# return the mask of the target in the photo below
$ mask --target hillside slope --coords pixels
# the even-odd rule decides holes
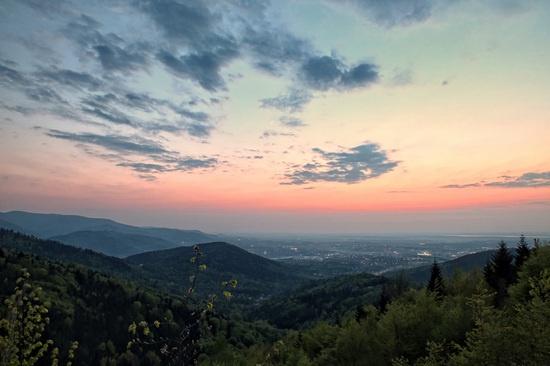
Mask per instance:
[[[132,270],[130,266],[121,259],[112,257],[87,249],[78,248],[60,243],[52,240],[45,240],[30,236],[14,232],[10,230],[0,229],[0,247],[15,250],[21,252],[43,257],[51,260],[82,265],[96,270],[108,273],[114,273],[127,276],[131,274]]]
[[[214,242],[199,245],[204,255],[201,261],[207,265],[207,270],[199,273],[198,282],[199,290],[214,292],[218,290],[221,282],[231,279],[236,279],[240,284],[235,292],[244,301],[259,298],[290,289],[305,279],[298,274],[290,267],[283,264],[248,252],[236,246],[223,242]],[[160,281],[169,281],[163,284],[173,289],[182,290],[181,282],[186,281],[193,270],[193,266],[190,260],[193,255],[193,247],[179,247],[173,249],[143,253],[126,258],[127,263],[138,266],[151,278]]]
[[[61,262],[82,265],[94,270],[119,276],[136,281],[146,286],[163,289],[176,294],[184,294],[190,285],[189,278],[194,272],[194,268],[190,261],[193,256],[193,247],[180,247],[172,249],[144,253],[123,259],[109,256],[87,249],[78,248],[50,240],[45,240],[7,230],[0,229],[0,247],[7,248]],[[254,302],[262,298],[293,288],[305,279],[288,266],[253,254],[228,243],[209,243],[200,245],[204,253],[203,261],[207,266],[207,270],[199,273],[197,284],[197,293],[201,296],[215,293],[220,294],[220,283],[234,278],[240,283],[234,293],[236,302],[247,303]]]
[[[52,237],[49,239],[54,240],[77,247],[89,249],[103,253],[107,255],[119,257],[126,257],[132,255],[149,251],[167,249],[174,247],[174,243],[159,238],[135,234],[122,233],[114,231],[77,231],[68,234]]]
[[[451,277],[456,271],[466,272],[478,269],[482,269],[490,259],[495,251],[493,250],[489,250],[471,254],[465,255],[449,261],[439,263],[442,273],[446,277]],[[404,270],[395,271],[384,273],[384,276],[391,277],[395,277],[399,275],[404,275],[409,280],[415,283],[427,283],[429,279],[431,270],[431,265],[424,265],[422,266]]]
[[[266,320],[280,328],[304,328],[320,320],[336,322],[346,313],[354,310],[358,306],[376,302],[379,298],[381,290],[383,284],[389,282],[386,278],[366,273],[346,275],[328,279],[310,281],[294,290],[266,301],[249,314],[252,318]]]

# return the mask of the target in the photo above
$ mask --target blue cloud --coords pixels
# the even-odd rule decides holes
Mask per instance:
[[[306,125],[303,120],[300,119],[295,117],[289,116],[283,116],[279,118],[279,120],[283,126],[288,127],[294,128],[297,127],[301,127],[306,126]]]
[[[171,72],[177,76],[188,78],[196,82],[205,89],[209,91],[216,91],[225,87],[225,82],[220,73],[220,69],[238,56],[238,49],[228,44],[227,47],[205,52],[192,54],[187,54],[177,57],[165,50],[162,50],[157,53],[157,59]]]
[[[294,169],[285,175],[286,180],[282,184],[300,185],[317,182],[335,182],[351,184],[374,178],[392,171],[400,163],[397,161],[393,161],[388,158],[386,151],[382,150],[378,144],[374,143],[367,143],[353,147],[346,151],[328,152],[318,148],[311,149],[318,156],[318,160],[313,161],[293,168]]]
[[[308,90],[302,89],[290,89],[287,93],[271,98],[262,99],[260,102],[261,108],[272,108],[293,113],[301,111],[306,104],[312,99],[312,95]]]
[[[184,156],[177,152],[168,150],[159,142],[136,135],[132,136],[128,136],[112,134],[76,133],[54,130],[48,130],[45,135],[55,138],[74,142],[86,152],[114,163],[118,166],[129,168],[139,173],[148,173],[150,178],[152,174],[174,171],[189,171],[199,169],[213,168],[219,164],[218,158],[201,156],[197,157]],[[92,150],[88,147],[100,148],[101,151]]]
[[[377,67],[373,64],[364,63],[351,67],[346,66],[341,60],[331,56],[321,56],[319,57],[311,57],[301,66],[301,76],[306,85],[316,90],[341,89],[346,90],[364,86],[378,81],[379,76],[377,71]]]
[[[435,0],[390,0],[386,1],[374,0],[344,0],[363,13],[368,19],[382,26],[388,27],[401,26],[405,26],[424,21],[430,17],[434,6]]]

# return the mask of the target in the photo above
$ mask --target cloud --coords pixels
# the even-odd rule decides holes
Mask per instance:
[[[169,0],[139,0],[132,3],[151,19],[154,23],[164,34],[168,38],[174,42],[193,47],[197,49],[207,46],[211,44],[215,46],[226,41],[226,38],[218,34],[216,27],[220,22],[220,17],[213,13],[204,3],[193,1],[185,1],[181,2]]]
[[[371,21],[381,26],[387,27],[406,26],[416,23],[422,22],[426,20],[431,16],[435,0],[391,0],[387,1],[373,0],[344,0],[358,10]],[[338,0],[330,0],[335,2]]]
[[[135,124],[128,115],[120,111],[115,108],[105,104],[100,103],[95,100],[91,99],[86,99],[82,101],[82,105],[81,110],[86,113],[100,118],[106,121],[112,122],[112,123],[131,126],[135,126]]]
[[[281,29],[269,29],[263,25],[259,30],[249,26],[242,41],[243,47],[253,56],[253,64],[259,69],[274,75],[281,75],[286,68],[294,63],[299,63],[312,54],[312,48],[308,41],[299,38]]]
[[[295,128],[293,127],[302,127],[307,125],[300,119],[295,117],[289,116],[283,116],[279,118],[279,120],[283,126]]]
[[[398,70],[400,69],[395,69],[390,81],[390,84],[394,86],[402,86],[407,85],[412,83],[413,79],[412,71],[410,69]]]
[[[82,110],[87,113],[108,122],[135,127],[147,132],[155,133],[160,132],[178,133],[185,132],[194,137],[204,138],[209,137],[212,131],[215,127],[210,121],[210,117],[207,113],[199,111],[193,111],[182,105],[177,105],[170,101],[163,99],[155,98],[146,93],[140,93],[121,91],[117,94],[111,92],[103,94],[95,94],[82,100]],[[158,116],[162,116],[168,111],[175,114],[176,118],[170,121],[165,118],[156,121],[151,118],[144,122],[121,111],[120,107],[129,109],[131,111],[139,110],[149,113],[154,113]]]
[[[276,26],[266,14],[267,2],[256,6],[237,1],[210,3],[184,2],[143,0],[135,2],[138,9],[148,16],[167,39],[172,47],[165,47],[156,51],[155,58],[177,77],[193,80],[207,91],[214,92],[225,89],[225,81],[222,75],[222,69],[238,57],[247,57],[256,68],[273,75],[282,76],[289,70],[302,80],[305,87],[320,90],[334,89],[347,90],[365,86],[378,80],[377,66],[366,62],[351,66],[331,56],[319,56],[308,40],[296,36],[280,26]],[[294,104],[293,110],[298,110],[311,99],[304,94],[302,99]],[[271,102],[266,100],[265,106],[289,104],[275,99]]]
[[[67,104],[67,101],[63,98],[54,90],[46,85],[39,84],[34,80],[28,77],[24,74],[10,67],[0,64],[0,84],[7,88],[17,90],[23,93],[31,100],[40,103],[51,104],[59,106]]]
[[[468,1],[462,0],[353,0],[326,0],[333,3],[348,4],[357,10],[370,21],[380,26],[388,28],[409,26],[427,21],[436,11],[446,7],[462,3],[468,3]],[[529,9],[534,2],[522,0],[483,0],[470,3],[483,6],[489,9],[492,13],[505,16],[509,16],[522,13]],[[475,11],[480,11],[477,7]]]
[[[442,186],[439,188],[451,188],[455,189],[470,188],[479,187],[483,185],[480,183],[470,183],[468,184],[451,184]]]
[[[69,103],[64,99],[56,92],[52,88],[36,85],[34,86],[26,88],[24,91],[28,98],[34,101],[42,103],[47,103],[57,105],[63,105]]]
[[[272,130],[265,130],[260,137],[262,139],[266,139],[268,138],[281,136],[288,137],[292,137],[297,136],[293,133],[290,133],[280,132]]]
[[[364,86],[378,81],[379,77],[376,64],[362,63],[352,67],[348,67],[340,60],[331,56],[321,56],[319,57],[310,57],[301,67],[301,76],[306,85],[317,90],[339,89],[346,90]]]
[[[26,116],[29,115],[33,114],[35,111],[31,108],[26,107],[18,105],[10,105],[0,101],[0,108],[9,111],[18,113]]]
[[[308,90],[300,89],[291,89],[285,94],[280,95],[276,97],[263,99],[261,101],[261,108],[272,108],[293,113],[301,111],[306,104],[312,99],[312,95]]]
[[[129,168],[138,173],[147,173],[144,179],[150,180],[151,175],[160,173],[176,171],[189,171],[201,169],[213,168],[219,164],[218,159],[211,157],[202,156],[198,157],[184,156],[174,151],[170,151],[163,146],[159,142],[136,135],[130,136],[111,134],[106,135],[91,133],[75,133],[56,130],[48,130],[45,135],[55,138],[75,142],[77,146],[81,146],[85,152],[115,163],[117,166]],[[99,152],[88,147],[93,147],[103,149]]]
[[[12,86],[25,86],[30,84],[25,77],[19,72],[11,67],[4,65],[0,64],[0,84],[7,86],[7,87]]]
[[[145,68],[148,64],[148,59],[147,54],[143,52],[144,44],[134,44],[130,45],[125,48],[112,44],[100,44],[92,47],[97,52],[97,56],[104,69],[110,71],[119,71],[126,72],[130,70],[136,70],[141,68]]]
[[[94,19],[86,15],[82,15],[77,19],[72,21],[64,28],[63,32],[66,37],[74,41],[82,50],[85,57],[93,56],[102,66],[104,71],[109,72],[117,72],[125,74],[138,70],[146,70],[149,65],[149,56],[151,52],[151,46],[146,42],[129,43],[116,34],[112,33],[104,34],[99,31],[100,23]]]
[[[466,184],[451,184],[440,187],[443,188],[464,188],[487,187],[516,188],[523,188],[550,187],[550,171],[546,172],[528,172],[518,176],[501,176],[499,180],[488,182],[481,182]]]
[[[365,180],[374,178],[389,172],[398,166],[399,162],[390,160],[387,155],[386,151],[382,150],[378,144],[374,143],[367,143],[353,147],[346,151],[328,152],[318,148],[311,149],[320,159],[292,168],[294,169],[285,175],[286,180],[282,184],[299,185],[317,182],[322,182],[357,183]]]
[[[221,69],[233,60],[237,58],[240,52],[240,46],[229,30],[220,28],[224,18],[200,2],[179,2],[168,0],[159,1],[143,0],[135,2],[138,8],[144,12],[163,33],[179,52],[170,51],[166,49],[161,49],[156,52],[156,59],[162,63],[171,73],[178,77],[191,79],[196,82],[206,90],[213,92],[225,88],[225,82],[221,74]],[[180,51],[184,45],[185,52]]]
[[[51,137],[92,145],[98,146],[114,152],[128,154],[145,155],[160,155],[170,153],[158,143],[152,140],[137,136],[107,135],[103,135],[91,133],[77,133],[65,132],[57,130],[50,130],[45,134]]]
[[[24,4],[28,6],[36,11],[45,15],[52,16],[57,16],[61,14],[65,15],[69,13],[68,8],[67,10],[67,5],[70,5],[70,2],[63,0],[46,1],[44,0],[20,0],[19,2]]]
[[[97,78],[87,73],[64,69],[59,69],[54,67],[51,69],[43,69],[35,74],[42,81],[47,82],[52,81],[63,86],[68,86],[78,90],[98,90],[103,84],[103,82]]]
[[[221,68],[238,56],[238,50],[229,44],[228,47],[200,53],[188,54],[177,57],[165,50],[158,51],[156,58],[172,73],[177,76],[189,78],[197,83],[205,89],[209,91],[215,91],[225,88],[225,82],[220,73]]]
[[[550,171],[545,172],[531,172],[525,173],[520,176],[516,177],[506,177],[500,181],[489,182],[485,184],[486,186],[499,187],[515,188],[532,187],[550,187]]]

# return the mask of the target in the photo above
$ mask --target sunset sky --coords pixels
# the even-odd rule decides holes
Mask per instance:
[[[165,0],[66,1],[8,0],[0,2],[0,211],[23,210],[108,217],[128,223],[202,229],[211,232],[347,232],[351,233],[434,232],[550,232],[550,1],[493,0],[403,0],[187,1]]]

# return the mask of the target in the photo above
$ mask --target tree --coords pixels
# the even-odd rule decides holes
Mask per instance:
[[[521,236],[516,249],[516,253],[515,262],[516,270],[519,270],[523,264],[529,257],[531,253],[531,251],[527,243],[524,235],[521,235]]]
[[[435,296],[439,298],[445,295],[445,290],[441,270],[438,264],[435,259],[431,268],[431,274],[430,279],[427,286],[427,290],[435,294]]]
[[[504,301],[508,295],[508,290],[509,285],[515,282],[516,276],[515,269],[513,264],[514,258],[510,253],[504,241],[500,241],[499,248],[484,268],[484,274],[487,284],[496,291],[494,302],[497,307],[501,307],[504,303]]]
[[[387,307],[391,300],[391,297],[388,288],[386,284],[383,284],[377,306],[381,313],[383,313],[386,311]]]
[[[5,317],[0,320],[0,366],[32,366],[50,357],[51,364],[55,366],[59,365],[59,348],[53,348],[53,340],[45,338],[44,334],[49,323],[48,310],[41,300],[41,288],[32,286],[29,273],[25,268],[22,275],[17,279],[14,293],[4,301],[6,308]],[[72,365],[79,342],[72,342],[67,359],[67,366]]]

